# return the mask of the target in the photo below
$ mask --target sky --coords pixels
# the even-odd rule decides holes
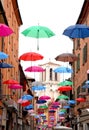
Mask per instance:
[[[18,0],[19,7],[21,16],[23,23],[20,27],[19,38],[19,56],[23,54],[24,53],[32,51],[35,52],[42,54],[44,57],[44,59],[33,64],[39,64],[51,61],[55,61],[55,57],[60,54],[62,53],[66,53],[67,52],[72,53],[73,43],[68,37],[63,35],[63,32],[68,26],[76,24],[78,18],[83,4],[84,2],[84,0]],[[40,39],[39,40],[39,51],[37,51],[37,39],[29,37],[27,37],[20,33],[29,27],[38,25],[45,26],[52,30],[55,34],[56,35],[50,38]],[[26,62],[22,61],[21,63],[24,69],[30,66],[31,65],[30,62]]]

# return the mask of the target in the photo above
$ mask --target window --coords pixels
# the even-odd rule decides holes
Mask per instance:
[[[50,68],[50,80],[52,80],[52,68]]]
[[[78,59],[76,63],[76,73],[80,68],[80,54],[78,54]]]
[[[80,85],[77,89],[77,97],[79,97],[80,89]]]
[[[85,64],[87,60],[87,44],[86,44],[83,49],[83,64]]]
[[[55,73],[55,81],[57,81],[57,73]]]
[[[77,42],[76,49],[80,49],[80,39],[77,39]]]

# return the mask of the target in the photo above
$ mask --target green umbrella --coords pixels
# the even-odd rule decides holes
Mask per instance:
[[[42,105],[44,106],[39,106],[39,108],[46,109],[49,107],[46,105]]]
[[[61,96],[60,94],[57,98],[58,100],[63,99],[68,100],[69,98],[69,97],[63,94]]]
[[[66,109],[61,109],[60,112],[66,112]]]
[[[65,81],[58,83],[58,86],[62,86],[73,85],[73,83],[74,82],[70,81],[65,80]]]
[[[24,36],[35,38],[39,39],[40,38],[49,38],[55,35],[49,28],[44,26],[38,26],[40,25],[36,26],[32,26],[24,30],[22,33]],[[39,42],[37,39],[37,46],[38,48],[37,49],[39,50]]]

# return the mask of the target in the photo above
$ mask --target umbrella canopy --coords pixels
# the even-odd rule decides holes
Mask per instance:
[[[34,91],[41,90],[45,90],[47,88],[44,86],[32,86],[32,90]]]
[[[64,109],[69,109],[71,107],[69,106],[63,106]]]
[[[66,80],[64,81],[63,81],[59,83],[58,82],[58,86],[62,86],[73,85],[73,82],[71,81]]]
[[[87,88],[89,88],[89,84],[86,84],[81,87],[86,89]]]
[[[69,37],[70,38],[85,38],[89,37],[89,27],[87,25],[81,24],[75,24],[77,25],[73,25],[68,27],[64,30],[63,34]]]
[[[86,100],[87,99],[83,98],[79,97],[81,98],[76,98],[76,101],[81,102],[85,102]]]
[[[22,54],[19,58],[19,60],[28,61],[33,61],[42,60],[44,58],[41,54],[34,52],[29,52]]]
[[[68,104],[72,105],[76,104],[76,101],[74,100],[70,100],[69,99]]]
[[[39,81],[34,81],[36,82],[32,82],[32,86],[45,86],[45,84]]]
[[[54,72],[59,73],[73,73],[73,70],[70,68],[62,66],[59,67],[55,69],[54,68]]]
[[[53,110],[49,110],[49,113],[55,113],[57,111]]]
[[[6,53],[2,52],[0,52],[0,60],[8,58],[8,55]]]
[[[25,71],[30,72],[42,72],[46,70],[39,66],[32,66],[27,68],[26,67]]]
[[[48,27],[37,25],[39,26],[32,26],[24,30],[22,33],[24,36],[35,38],[39,39],[40,38],[49,38],[55,35]],[[39,41],[37,41],[37,48],[39,51]]]
[[[60,95],[56,98],[60,100],[61,99],[63,99],[68,100],[69,98],[69,97],[63,94]]]
[[[38,98],[41,100],[47,100],[52,99],[50,98],[52,97],[48,96],[45,95]]]
[[[39,104],[43,104],[47,102],[46,100],[39,100],[35,103]]]
[[[32,26],[24,30],[22,33],[24,36],[35,38],[49,38],[55,35],[49,28],[44,26],[38,26],[40,25],[36,26]]]
[[[26,102],[22,102],[21,105],[22,106],[24,107],[30,105],[30,101],[24,101]]]
[[[57,89],[62,92],[63,91],[68,91],[72,90],[72,87],[70,86],[61,86]]]
[[[72,130],[72,128],[71,127],[61,126],[60,125],[58,126],[53,127],[54,129],[55,130]]]
[[[3,84],[19,84],[19,82],[15,80],[11,79],[4,81]]]
[[[23,95],[22,98],[22,100],[32,100],[33,98],[33,96],[29,95]]]
[[[0,68],[12,68],[14,67],[10,64],[3,62],[0,63]]]
[[[22,89],[24,87],[19,84],[12,84],[8,86],[8,88],[13,89]]]
[[[57,61],[69,62],[73,62],[77,60],[78,60],[78,56],[75,55],[71,53],[63,53],[59,55],[54,59]]]
[[[26,105],[25,110],[29,110],[34,108],[32,104],[31,104],[27,106]]]
[[[49,107],[46,105],[42,105],[44,106],[39,106],[39,108],[43,109],[47,109]]]
[[[0,23],[0,36],[3,37],[8,36],[13,33],[12,29],[6,25],[2,23]]]

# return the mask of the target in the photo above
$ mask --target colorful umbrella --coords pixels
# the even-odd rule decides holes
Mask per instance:
[[[86,89],[87,88],[89,88],[89,84],[86,84],[81,87]]]
[[[38,91],[37,90],[39,91],[40,90],[45,90],[47,88],[44,86],[32,86],[32,90],[34,91]]]
[[[60,103],[55,101],[56,102],[52,102],[52,105],[56,105],[54,106],[59,105],[60,105]]]
[[[75,24],[77,25],[73,25],[68,27],[64,30],[63,34],[71,38],[85,38],[89,37],[89,27],[87,25],[83,24]]]
[[[39,106],[39,108],[43,109],[47,109],[49,107],[46,105],[42,105],[44,106]]]
[[[85,102],[87,100],[84,98],[76,98],[76,101],[81,102]]]
[[[8,55],[6,53],[2,52],[0,52],[0,60],[8,58]]]
[[[19,60],[29,61],[33,61],[42,60],[44,58],[41,54],[34,52],[29,52],[22,54],[19,58]]]
[[[24,87],[19,84],[12,84],[8,86],[8,88],[13,89],[22,89]]]
[[[71,104],[73,105],[76,104],[76,101],[74,100],[70,100],[69,99],[68,104],[72,105]]]
[[[24,107],[30,105],[30,101],[24,101],[26,102],[22,102],[21,105],[22,106]]]
[[[0,68],[12,68],[14,67],[10,64],[3,62],[0,63]]]
[[[25,110],[30,110],[34,108],[35,107],[31,104],[27,106],[26,105]]]
[[[19,84],[19,82],[15,80],[11,79],[4,81],[3,84]]]
[[[70,86],[61,86],[57,89],[62,92],[64,91],[68,91],[72,90],[72,87]]]
[[[85,83],[85,84],[89,84],[89,80],[88,79]]]
[[[47,102],[46,100],[37,100],[37,102],[35,103],[39,104],[43,104]]]
[[[70,68],[62,66],[59,67],[55,69],[54,70],[55,73],[73,73],[73,70]]]
[[[33,96],[29,95],[23,95],[22,98],[22,100],[32,100],[33,98]]]
[[[63,108],[68,109],[72,108],[69,106],[63,106]]]
[[[51,113],[55,113],[57,111],[53,110],[50,110],[47,112]]]
[[[45,86],[45,84],[39,81],[34,81],[36,82],[32,82],[32,86]]]
[[[21,103],[19,104],[27,102],[29,100],[22,100],[22,98],[18,99],[17,103]]]
[[[0,37],[3,37],[8,36],[13,33],[12,29],[6,25],[2,23],[0,23]]]
[[[71,81],[66,80],[64,81],[63,81],[59,83],[58,82],[58,86],[62,86],[73,85],[73,82]]]
[[[32,26],[26,29],[22,32],[23,35],[28,37],[37,38],[38,39],[37,42],[37,48],[39,51],[39,38],[49,38],[55,35],[49,28],[44,26],[38,26],[40,25],[36,26]]]
[[[57,61],[69,62],[73,62],[77,60],[78,60],[78,56],[75,55],[71,53],[63,53],[59,55],[54,59]]]
[[[25,71],[30,72],[44,72],[46,70],[39,66],[31,66],[27,68],[26,67]]]
[[[52,97],[48,96],[45,95],[38,98],[41,100],[47,100],[52,99],[50,98]]]
[[[68,100],[69,98],[69,97],[63,94],[60,95],[56,98],[60,100],[61,99],[63,99]]]

